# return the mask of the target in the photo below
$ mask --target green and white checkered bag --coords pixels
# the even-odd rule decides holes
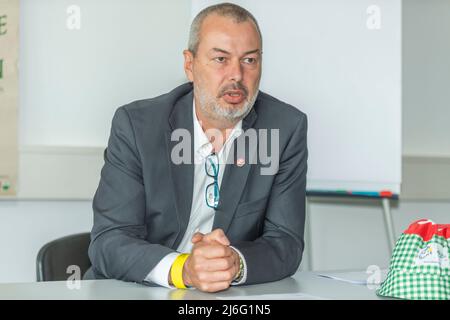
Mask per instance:
[[[381,296],[408,299],[433,300],[450,300],[450,265],[449,261],[450,251],[450,225],[436,224],[429,220],[423,219],[412,223],[409,227],[400,237],[395,246],[391,260],[388,274],[386,279],[377,291],[377,295]]]

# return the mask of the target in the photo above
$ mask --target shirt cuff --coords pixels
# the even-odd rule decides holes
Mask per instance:
[[[242,253],[236,248],[232,246],[230,246],[232,249],[236,251],[242,260],[243,262],[243,269],[242,271],[243,275],[239,281],[234,281],[230,284],[233,285],[240,285],[245,283],[247,278],[247,266],[246,261]]]
[[[169,284],[168,279],[169,274],[171,267],[173,263],[180,253],[174,252],[167,255],[154,267],[146,277],[143,281],[154,283],[158,285],[163,286],[170,289],[174,287]]]

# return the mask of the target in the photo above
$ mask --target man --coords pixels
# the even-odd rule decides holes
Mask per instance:
[[[278,280],[295,273],[300,263],[304,246],[305,192],[307,164],[306,134],[307,130],[306,116],[295,108],[259,91],[262,61],[262,37],[256,20],[248,11],[236,5],[226,3],[209,7],[199,13],[192,23],[188,50],[184,51],[184,68],[190,83],[185,84],[164,95],[151,99],[133,102],[118,109],[114,117],[100,183],[93,202],[94,218],[89,255],[92,262],[92,271],[95,278],[111,278],[177,288],[192,287],[208,292],[224,290],[234,284],[252,284]],[[268,162],[252,161],[268,144],[277,158],[274,172],[265,175],[263,171]],[[259,134],[257,141],[244,143],[250,131],[276,130],[276,138],[266,142]],[[188,148],[179,153],[180,142],[188,142]],[[245,146],[239,151],[238,145]]]

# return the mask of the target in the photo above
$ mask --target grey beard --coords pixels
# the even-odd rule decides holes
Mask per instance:
[[[239,109],[233,108],[224,108],[217,103],[216,103],[215,99],[209,99],[198,89],[199,94],[200,106],[203,112],[213,119],[216,120],[225,120],[228,122],[237,122],[244,118],[251,110],[256,100],[259,90],[257,90],[253,96],[249,99],[245,101],[243,106]]]

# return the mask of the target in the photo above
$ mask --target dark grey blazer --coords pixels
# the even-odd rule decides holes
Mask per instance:
[[[89,252],[93,270],[84,278],[111,278],[142,283],[147,275],[165,255],[175,251],[183,237],[189,221],[193,189],[194,164],[173,164],[170,157],[172,147],[179,142],[171,141],[171,132],[178,128],[186,128],[193,135],[193,91],[191,83],[186,83],[165,94],[155,98],[133,102],[118,109],[114,116],[100,182],[93,201],[94,221]],[[261,175],[262,164],[249,164],[248,156],[244,166],[237,166],[235,162],[226,166],[220,190],[220,202],[215,214],[213,229],[220,228],[224,230],[232,245],[239,249],[245,257],[248,269],[247,285],[278,280],[295,273],[301,261],[304,244],[305,196],[307,165],[307,119],[304,113],[260,91],[252,110],[243,121],[243,129],[279,129],[280,158],[278,172],[274,175]]]

